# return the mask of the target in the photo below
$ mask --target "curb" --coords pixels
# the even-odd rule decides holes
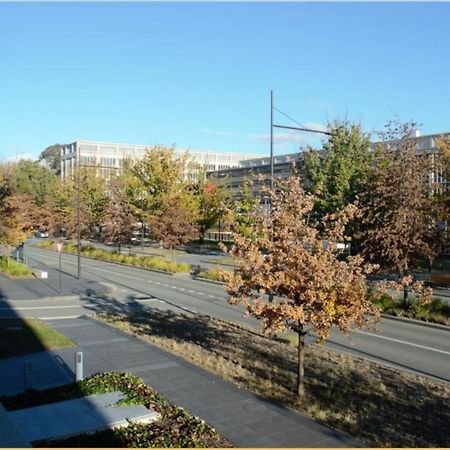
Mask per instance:
[[[382,313],[381,316],[382,318],[387,319],[418,325],[420,325],[431,328],[440,329],[446,331],[450,331],[450,326],[446,326],[446,325],[423,321],[415,319],[403,317],[394,316]]]
[[[226,283],[224,282],[212,280],[207,279],[202,277],[198,277],[194,276],[193,279],[198,281],[207,282],[212,284],[221,285],[226,285]]]

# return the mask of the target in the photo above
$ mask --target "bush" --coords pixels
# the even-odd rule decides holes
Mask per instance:
[[[209,270],[202,271],[199,273],[199,277],[215,281],[220,281],[224,282],[225,280],[223,275],[221,271],[217,269],[207,269]]]
[[[1,255],[0,258],[0,271],[10,276],[19,278],[22,277],[30,277],[32,274],[31,270],[25,265],[16,261],[9,257]]]

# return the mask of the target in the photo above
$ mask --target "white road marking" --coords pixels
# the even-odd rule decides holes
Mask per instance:
[[[135,301],[140,302],[150,302],[157,301],[160,299],[154,298],[150,299],[135,299]]]
[[[181,287],[180,286],[179,290],[186,291],[186,289]]]
[[[212,295],[208,295],[209,298],[216,298],[216,297]]]
[[[192,290],[188,290],[188,292],[193,293],[194,293],[196,292]]]
[[[376,337],[382,339],[388,340],[407,345],[413,346],[419,348],[445,354],[450,356],[450,352],[421,345],[412,343],[410,342],[400,340],[379,335],[368,332],[357,330],[352,330],[352,332],[357,333],[368,335],[372,337]]]
[[[75,316],[66,316],[48,317],[38,317],[38,319],[43,320],[56,320],[69,319],[73,319],[81,317],[81,315],[77,315]]]
[[[41,310],[50,309],[62,309],[79,308],[83,306],[83,305],[79,304],[81,305],[77,305],[55,306],[47,306],[27,307],[14,307],[14,310],[30,310],[43,309]],[[2,307],[0,310],[11,310],[11,308],[6,308]],[[92,304],[83,304],[85,305],[92,306]]]
[[[207,295],[201,292],[197,292],[197,294],[202,296],[205,295]]]

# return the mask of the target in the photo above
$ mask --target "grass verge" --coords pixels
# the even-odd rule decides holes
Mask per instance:
[[[124,264],[149,269],[159,270],[171,273],[189,272],[190,268],[190,265],[186,263],[179,263],[165,260],[159,257],[149,256],[124,255],[117,252],[112,252],[90,246],[82,246],[80,255],[89,257],[94,259]],[[77,248],[76,244],[70,243],[64,243],[62,251],[68,253],[77,253]],[[37,244],[38,248],[39,247],[55,250],[55,244],[50,241],[44,241]]]
[[[85,396],[115,391],[121,391],[127,397],[119,404],[128,405],[143,405],[160,413],[161,419],[151,424],[143,424],[131,423],[128,427],[99,431],[93,434],[86,434],[63,439],[35,442],[33,447],[165,447],[233,447],[232,443],[218,434],[215,430],[200,419],[191,415],[187,411],[172,404],[164,397],[156,393],[139,378],[127,373],[100,373],[77,383],[44,391],[37,391],[12,397],[3,397],[1,400],[7,410],[12,410],[72,399]]]
[[[8,256],[0,255],[0,271],[5,274],[11,277],[18,278],[30,278],[32,275],[32,271],[25,265],[16,261]]]
[[[143,340],[158,346],[214,373],[235,384],[309,416],[335,429],[343,431],[363,441],[372,447],[448,447],[450,443],[448,431],[448,422],[450,415],[450,385],[401,371],[358,358],[330,351],[321,346],[308,346],[306,350],[306,399],[300,404],[294,393],[296,366],[296,349],[286,341],[264,336],[236,325],[203,316],[193,316],[155,311],[147,314],[110,316],[102,314],[99,318]]]
[[[73,341],[37,319],[23,319],[15,318],[13,319],[0,319],[0,358],[6,358],[23,355],[40,351],[71,347],[75,345]]]

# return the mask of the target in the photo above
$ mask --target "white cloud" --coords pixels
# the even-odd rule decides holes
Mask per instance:
[[[211,134],[221,136],[230,136],[235,135],[235,133],[229,131],[211,130],[207,128],[203,128],[202,130],[201,128],[201,132],[208,134]]]

